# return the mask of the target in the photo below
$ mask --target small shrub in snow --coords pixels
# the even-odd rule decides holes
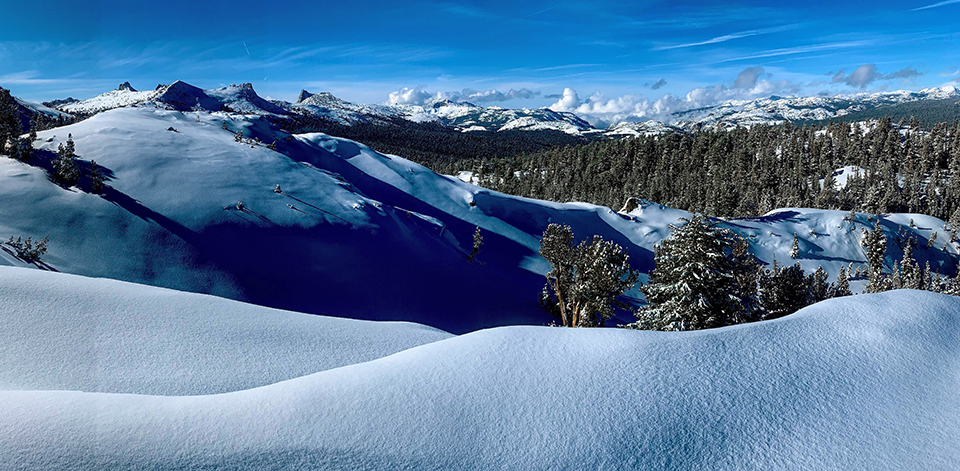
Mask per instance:
[[[47,252],[47,246],[49,239],[48,235],[41,241],[34,243],[30,237],[25,241],[22,241],[21,237],[17,237],[15,241],[12,235],[6,244],[14,248],[17,257],[26,262],[32,263],[40,261],[41,257]]]

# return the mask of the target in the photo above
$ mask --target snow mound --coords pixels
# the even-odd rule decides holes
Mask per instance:
[[[407,323],[383,323],[324,317],[277,310],[215,297],[115,281],[0,266],[0,389],[39,389],[170,395],[212,394],[253,388],[342,366],[376,359],[422,344],[449,338],[450,334],[420,325]]]
[[[23,469],[503,469],[952,469],[960,462],[960,299],[925,292],[899,291],[829,300],[778,320],[698,332],[669,333],[598,329],[511,327],[482,331],[418,347],[374,361],[328,371],[256,389],[214,396],[174,397],[27,391],[0,392],[0,429],[0,463],[16,463]]]

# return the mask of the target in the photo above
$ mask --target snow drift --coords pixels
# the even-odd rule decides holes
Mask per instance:
[[[178,395],[212,394],[253,388],[329,369],[379,358],[415,346],[451,337],[448,333],[416,324],[374,322],[324,317],[277,310],[214,297],[116,281],[0,266],[0,389],[59,389],[97,392]]]
[[[0,468],[9,469],[500,469],[953,469],[960,463],[960,299],[926,292],[897,291],[829,300],[777,320],[704,331],[675,333],[533,327],[503,327],[439,341],[366,363],[348,366],[249,390],[209,396],[169,397],[60,391],[0,391]]]

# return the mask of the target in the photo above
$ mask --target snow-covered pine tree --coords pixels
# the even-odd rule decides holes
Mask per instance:
[[[742,295],[736,275],[738,271],[731,256],[731,251],[735,244],[735,239],[729,231],[718,228],[715,223],[708,222],[701,214],[695,214],[682,226],[671,226],[671,235],[654,248],[655,269],[650,273],[648,283],[640,288],[649,304],[637,313],[638,321],[628,327],[651,330],[693,330],[723,326],[746,321],[749,317],[738,295]]]
[[[796,233],[794,233],[793,238],[793,242],[792,247],[790,253],[790,257],[793,259],[797,259],[799,256],[799,248],[798,237]]]
[[[15,101],[8,90],[0,88],[0,154],[6,153],[6,148],[8,141],[16,141],[22,130],[19,118],[19,112]]]
[[[923,275],[918,264],[913,257],[913,244],[908,242],[904,248],[903,257],[899,265],[900,283],[899,288],[908,289],[926,289],[923,285]]]
[[[861,240],[861,244],[865,249],[868,267],[867,272],[868,282],[864,290],[865,293],[874,293],[886,290],[884,268],[884,260],[886,252],[886,237],[883,233],[878,219],[873,230],[869,231],[864,230]]]
[[[820,265],[815,272],[807,277],[806,282],[808,286],[808,297],[807,304],[813,304],[831,298],[836,289],[828,280],[828,275]]]
[[[68,135],[66,145],[60,144],[57,157],[52,163],[56,178],[63,183],[70,184],[74,183],[78,180],[80,173],[79,169],[75,161],[74,144],[72,139],[72,135]]]
[[[852,295],[850,288],[848,271],[846,267],[841,266],[837,277],[837,281],[835,288],[831,297],[843,297]],[[852,269],[852,263],[850,268]]]
[[[758,293],[762,311],[762,319],[775,319],[793,313],[809,304],[809,285],[799,262],[789,266],[778,265],[775,259],[772,268],[762,272],[760,276]]]

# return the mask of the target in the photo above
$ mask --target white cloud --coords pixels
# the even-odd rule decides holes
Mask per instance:
[[[523,88],[518,90],[512,89],[505,92],[494,89],[484,90],[464,89],[460,91],[440,91],[433,93],[427,92],[422,86],[412,88],[404,87],[399,90],[389,94],[387,104],[394,105],[402,104],[407,105],[424,105],[443,100],[479,103],[501,102],[516,99],[532,99],[540,96],[542,92]]]
[[[794,95],[802,91],[802,85],[788,80],[770,80],[771,75],[760,67],[751,67],[740,72],[734,80],[732,87],[722,84],[706,87],[695,88],[682,97],[667,93],[654,101],[638,95],[624,95],[613,98],[606,98],[600,93],[596,93],[582,100],[574,89],[564,88],[563,95],[549,108],[555,111],[566,111],[578,114],[595,126],[603,127],[622,121],[640,121],[655,120],[669,123],[675,121],[674,113],[713,105],[730,100],[745,100],[764,97],[777,94]]]
[[[673,113],[709,106],[728,100],[743,100],[769,96],[775,94],[798,94],[803,86],[786,80],[771,80],[769,74],[759,67],[752,67],[739,73],[732,88],[724,84],[694,88],[682,97],[666,94],[656,100],[652,100],[636,95],[629,94],[613,98],[605,98],[601,93],[595,93],[582,101],[575,90],[567,87],[557,102],[550,106],[551,110],[573,112],[583,117],[596,126],[605,126],[622,121],[638,121],[655,120],[667,122],[674,121]]]
[[[390,92],[387,103],[391,105],[398,105],[402,104],[409,105],[418,105],[422,104],[431,98],[431,94],[423,90],[422,87],[410,88],[404,87],[399,90],[391,93]]]
[[[843,83],[849,86],[863,88],[876,81],[881,80],[908,79],[922,75],[920,72],[910,67],[906,67],[898,71],[887,74],[880,74],[874,64],[864,64],[859,66],[852,72],[848,75],[844,74],[846,70],[842,69],[832,76],[831,83]]]
[[[948,0],[920,7],[912,9],[911,11],[918,11],[923,10],[940,7],[956,3],[960,3],[960,0]]]

